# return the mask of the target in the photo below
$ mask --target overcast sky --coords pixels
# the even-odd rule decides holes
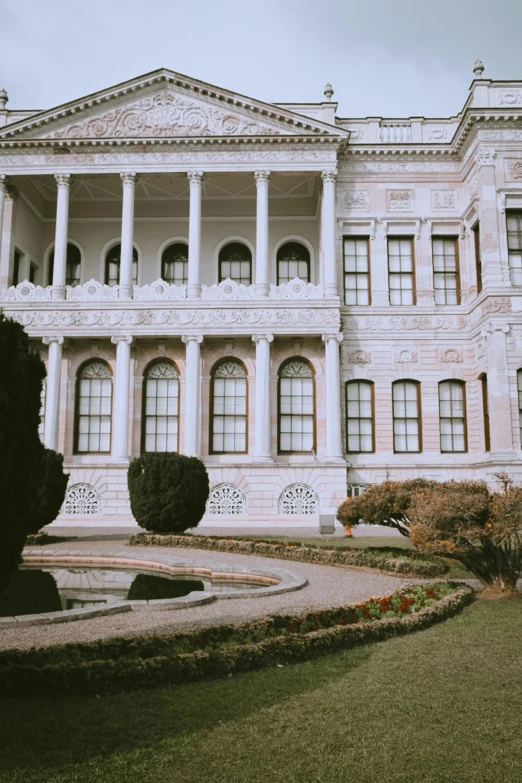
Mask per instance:
[[[9,108],[50,108],[161,67],[165,67],[260,100],[279,102],[321,101],[326,81],[333,83],[339,116],[447,116],[456,114],[464,103],[473,74],[472,65],[478,56],[486,63],[485,77],[496,79],[522,79],[522,0],[256,0],[39,0],[0,0],[0,85],[9,91]]]

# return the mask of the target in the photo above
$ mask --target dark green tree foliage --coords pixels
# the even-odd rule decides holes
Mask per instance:
[[[42,468],[41,454],[43,447],[40,442],[38,432],[41,384],[45,374],[45,366],[41,359],[30,350],[28,337],[21,325],[0,315],[0,587],[6,584],[10,575],[19,563],[41,478]]]
[[[139,525],[147,530],[157,532],[182,533],[189,528],[197,526],[203,516],[209,493],[209,479],[204,465],[199,459],[173,453],[147,453],[133,460],[128,469],[128,483],[132,513]]]
[[[63,470],[63,455],[56,452],[51,449],[42,448],[40,459],[41,465],[41,479],[35,495],[34,511],[29,520],[27,532],[32,534],[36,533],[45,526],[51,524],[57,517],[64,500],[69,474],[65,474]]]

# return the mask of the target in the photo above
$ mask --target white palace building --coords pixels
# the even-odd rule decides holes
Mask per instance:
[[[235,522],[317,524],[319,514],[333,514],[343,497],[387,478],[485,478],[493,484],[500,469],[522,482],[521,416],[522,396],[522,82],[485,79],[480,60],[462,112],[448,119],[339,117],[330,84],[321,103],[269,104],[163,69],[44,111],[9,110],[5,90],[0,91],[0,308],[24,327],[48,364],[42,407],[42,436],[46,445],[63,453],[71,479],[59,522],[87,521],[110,525],[130,520],[126,475],[129,459],[145,451],[177,451],[204,459],[212,485],[205,521],[220,524]]]

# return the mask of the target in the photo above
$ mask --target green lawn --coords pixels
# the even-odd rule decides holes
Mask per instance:
[[[522,779],[522,680],[519,669],[522,658],[522,600],[477,602],[458,616],[428,630],[405,637],[340,653],[305,663],[197,684],[100,698],[26,699],[0,701],[0,782],[5,783],[99,783],[268,783],[381,783],[497,783]]]

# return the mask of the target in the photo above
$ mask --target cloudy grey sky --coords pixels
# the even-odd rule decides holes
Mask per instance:
[[[522,51],[520,42],[522,0],[260,0],[51,0],[0,0],[0,85],[9,90],[9,108],[49,108],[161,67],[165,67],[261,100],[285,102],[322,100],[325,82],[333,83],[340,116],[446,116],[458,113],[466,98],[475,58],[481,57],[486,65],[485,77],[496,79],[522,79]]]

